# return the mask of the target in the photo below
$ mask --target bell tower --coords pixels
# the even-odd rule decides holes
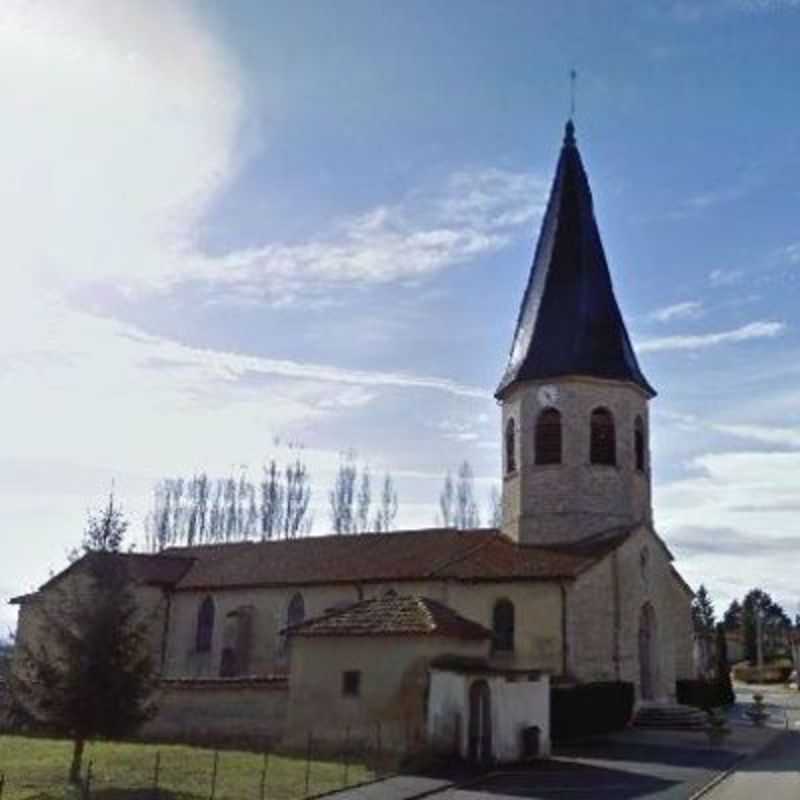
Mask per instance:
[[[564,141],[519,315],[508,364],[495,395],[502,407],[503,461],[503,531],[522,544],[572,544],[606,530],[652,520],[648,404],[656,393],[641,372],[614,295],[611,279],[593,210],[591,191],[576,142],[574,124],[567,122]]]

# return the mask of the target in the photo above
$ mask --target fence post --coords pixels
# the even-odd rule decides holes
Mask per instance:
[[[343,789],[349,785],[349,751],[350,731],[350,727],[348,724],[345,731],[344,761]]]
[[[0,772],[0,800],[2,800],[3,792],[4,792],[5,778],[5,774],[4,772]]]
[[[156,750],[153,777],[153,796],[156,800],[160,795],[160,750]]]
[[[260,800],[265,800],[266,796],[266,788],[267,774],[269,759],[269,751],[265,751],[264,755],[260,785]]]
[[[305,783],[305,792],[304,796],[308,797],[310,793],[310,776],[311,764],[312,742],[312,733],[310,730],[308,734],[306,760]]]
[[[215,798],[217,778],[219,757],[219,752],[215,749],[214,754],[212,769],[212,773],[210,793],[210,800],[214,800]]]
[[[382,755],[382,735],[381,722],[379,719],[376,723],[377,743],[376,741],[377,759],[377,765],[379,770],[381,769]]]
[[[84,800],[89,800],[91,793],[91,786],[93,775],[93,761],[90,759],[88,762],[86,776],[84,784],[84,790],[83,794]]]

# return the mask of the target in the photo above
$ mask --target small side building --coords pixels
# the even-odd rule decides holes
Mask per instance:
[[[300,745],[311,735],[316,743],[334,747],[355,743],[409,753],[431,742],[436,750],[481,761],[514,761],[523,754],[522,728],[540,728],[545,749],[549,749],[549,682],[538,673],[525,673],[524,682],[517,682],[517,671],[488,667],[492,632],[431,597],[389,595],[366,600],[286,629],[290,651],[289,697],[286,743]]]

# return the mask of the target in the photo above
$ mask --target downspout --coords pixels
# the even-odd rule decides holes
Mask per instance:
[[[612,576],[613,586],[612,590],[613,602],[613,657],[615,676],[616,681],[621,681],[621,660],[620,651],[621,629],[621,612],[620,591],[619,570],[618,549],[614,549],[612,556]]]
[[[166,662],[168,637],[171,612],[171,592],[166,589],[162,589],[165,600],[165,606],[164,621],[162,633],[161,651],[160,658],[160,677],[163,679]]]
[[[568,673],[569,655],[568,635],[567,588],[565,582],[560,582],[561,598],[561,629],[562,651],[562,662],[561,667],[562,675],[565,679]]]

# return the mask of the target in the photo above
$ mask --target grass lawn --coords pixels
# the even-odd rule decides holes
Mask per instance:
[[[207,749],[176,745],[95,743],[87,746],[83,771],[91,758],[94,777],[91,796],[103,800],[151,800],[156,752],[160,751],[160,800],[210,800],[214,752]],[[0,735],[0,773],[5,773],[5,786],[1,800],[63,800],[65,779],[70,763],[72,747],[69,741]],[[219,800],[260,800],[260,787],[264,758],[260,755],[237,751],[220,751],[215,796]],[[269,755],[265,796],[270,800],[298,800],[305,796],[306,763],[304,758]],[[312,761],[310,771],[310,794],[316,794],[343,786],[345,774],[344,764],[340,762]],[[348,768],[348,785],[370,779],[373,775],[363,763],[355,763]]]

